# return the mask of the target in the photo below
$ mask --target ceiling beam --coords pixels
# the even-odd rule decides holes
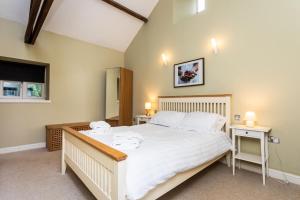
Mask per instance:
[[[39,0],[31,0],[30,13],[29,15],[32,16],[28,18],[34,18],[33,20],[29,21],[26,32],[25,37],[25,43],[32,44],[34,44],[46,18],[48,14],[54,0],[44,0],[37,18],[36,14],[34,15],[35,10],[33,10],[35,4],[35,2],[41,1]],[[27,37],[30,32],[30,36],[28,40],[26,40]],[[39,10],[39,6],[37,10]],[[34,24],[35,21],[35,26]],[[32,29],[33,27],[33,31]]]
[[[26,44],[30,42],[30,37],[33,31],[35,21],[41,4],[41,0],[31,0],[30,9],[29,17],[26,31],[24,40]]]
[[[30,43],[33,44],[34,44],[41,29],[46,18],[48,14],[52,4],[54,0],[44,0],[43,4],[40,11],[39,15],[36,22],[35,27],[32,34],[30,38]]]
[[[124,12],[142,21],[146,23],[148,22],[148,19],[145,17],[126,7],[121,4],[116,2],[117,1],[111,0],[101,0],[107,3]]]

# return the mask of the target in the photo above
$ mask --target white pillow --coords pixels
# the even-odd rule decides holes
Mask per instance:
[[[187,113],[184,118],[178,126],[178,128],[183,128],[181,129],[187,130],[201,132],[205,132],[220,131],[223,127],[226,122],[226,118],[218,114],[202,112],[190,112],[192,113]]]
[[[173,111],[160,111],[154,115],[151,119],[149,123],[153,124],[166,126],[171,127],[177,127],[178,124],[182,122],[183,118],[184,118],[186,113]]]

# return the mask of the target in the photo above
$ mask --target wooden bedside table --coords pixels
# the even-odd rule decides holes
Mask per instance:
[[[138,115],[135,117],[136,121],[137,126],[138,125],[144,123],[148,123],[150,121],[151,117],[151,116],[142,115]]]
[[[268,177],[268,173],[269,165],[268,161],[269,157],[268,146],[268,136],[271,130],[272,129],[268,127],[264,127],[256,126],[252,128],[244,125],[233,125],[230,127],[232,130],[232,148],[233,154],[232,152],[233,160],[233,175],[235,175],[235,167],[236,159],[250,162],[262,165],[262,169],[263,185],[265,185],[265,179],[266,173]],[[246,153],[241,152],[241,137],[245,137],[258,139],[260,141],[261,147],[261,155],[257,155]],[[238,141],[237,148],[236,147],[236,136],[238,137]],[[240,162],[239,164],[239,169],[240,167]]]

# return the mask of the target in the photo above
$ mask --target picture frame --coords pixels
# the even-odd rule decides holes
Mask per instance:
[[[197,59],[188,61],[180,63],[174,64],[174,88],[184,87],[195,86],[204,85],[205,83],[205,59],[203,58],[199,58]]]

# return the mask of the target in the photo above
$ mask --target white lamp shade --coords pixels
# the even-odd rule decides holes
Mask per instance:
[[[254,127],[255,125],[256,116],[254,112],[246,112],[245,116],[246,124],[247,127]]]
[[[248,121],[255,121],[256,120],[256,116],[254,112],[246,112],[245,116],[245,120]]]
[[[151,103],[152,102],[146,102],[145,104],[145,108],[146,110],[150,110],[152,106]]]

